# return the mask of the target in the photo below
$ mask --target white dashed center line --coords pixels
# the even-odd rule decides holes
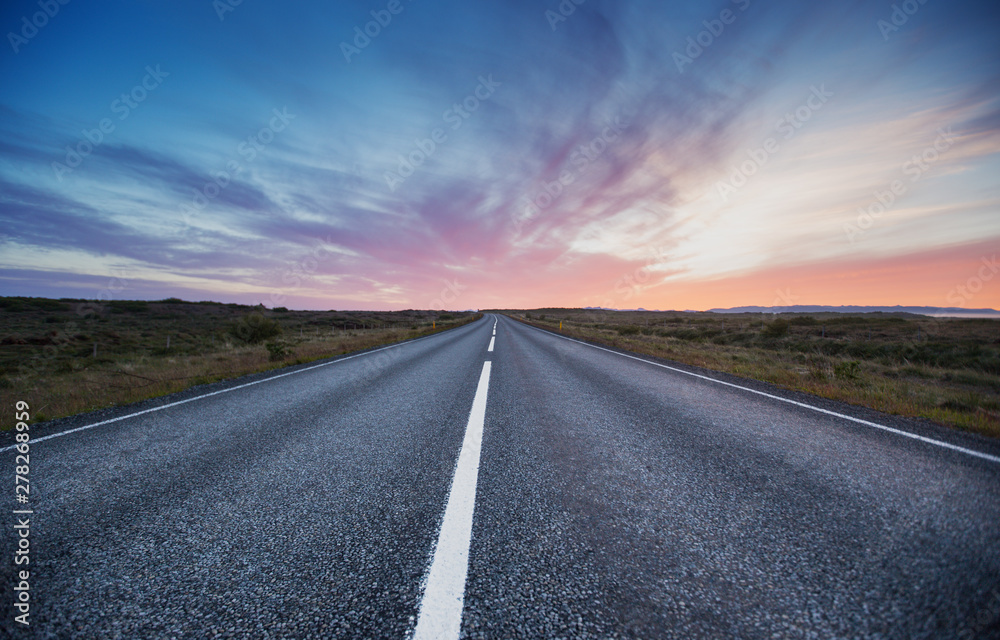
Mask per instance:
[[[413,640],[447,640],[459,638],[466,580],[482,439],[491,367],[491,361],[484,364],[475,395],[461,451],[458,459],[447,505],[430,569],[427,578]]]

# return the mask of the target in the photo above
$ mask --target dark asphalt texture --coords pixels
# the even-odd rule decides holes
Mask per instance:
[[[1000,638],[1000,464],[970,456],[579,344],[500,317],[494,353],[487,353],[493,319],[401,345],[298,373],[212,396],[31,445],[31,628],[13,624],[14,516],[7,512],[0,566],[0,635],[28,638],[404,638],[412,631],[483,361],[492,362],[463,616],[463,636],[475,638]],[[995,454],[997,443],[746,381],[747,386]],[[34,436],[105,419],[107,413],[42,424]],[[14,451],[0,453],[3,474],[14,476]],[[138,410],[204,393],[197,390],[138,406]]]

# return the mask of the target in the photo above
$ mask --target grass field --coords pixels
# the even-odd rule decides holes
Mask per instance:
[[[503,312],[517,319],[555,331],[560,327],[563,334],[615,347],[763,381],[894,414],[927,418],[938,423],[1000,438],[1000,321],[989,319],[940,319],[908,314],[722,314],[687,312],[626,312],[574,309],[542,309]]]
[[[475,320],[480,314],[421,311],[377,312],[341,311],[293,311],[217,303],[190,303],[173,299],[156,302],[132,301],[97,302],[80,300],[0,297],[0,430],[12,428],[14,403],[20,399],[29,402],[35,422],[171,393],[196,385],[383,345],[443,330]]]

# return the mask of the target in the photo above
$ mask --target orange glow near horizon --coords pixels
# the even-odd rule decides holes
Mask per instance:
[[[835,261],[772,268],[745,275],[710,281],[683,283],[666,283],[650,294],[636,296],[636,305],[648,308],[679,308],[700,310],[742,306],[839,305],[878,306],[921,306],[975,308],[1000,308],[1000,265],[996,256],[1000,241],[992,241],[887,258]],[[653,306],[660,298],[659,289],[669,293],[661,297],[677,303]]]
[[[476,300],[478,308],[515,308],[509,301],[520,300],[528,303],[516,308],[600,306],[619,309],[700,310],[746,306],[828,305],[833,306],[913,306],[956,307],[972,309],[1000,307],[1000,264],[997,257],[1000,237],[981,242],[868,260],[846,259],[771,268],[709,280],[688,280],[677,278],[655,282],[655,272],[641,263],[605,264],[595,271],[584,267],[572,278],[568,272],[546,291],[525,292],[512,285],[491,278],[482,282],[459,281],[467,290],[457,299],[459,308],[463,299]]]

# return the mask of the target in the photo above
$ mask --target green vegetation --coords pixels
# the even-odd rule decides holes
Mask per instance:
[[[276,320],[264,317],[262,313],[254,312],[230,323],[228,329],[230,336],[245,344],[257,344],[281,334],[282,330],[280,323]]]
[[[628,350],[755,379],[894,414],[927,418],[943,424],[1000,438],[1000,321],[989,319],[940,319],[908,314],[722,314],[687,312],[624,312],[576,309],[546,309],[506,312],[512,317],[554,331],[562,321],[564,334]]]
[[[210,302],[192,303],[173,298],[155,302],[125,300],[104,302],[0,296],[0,430],[13,426],[13,404],[20,399],[30,403],[34,420],[39,421],[155,397],[196,385],[383,345],[456,327],[478,318],[481,314],[406,310],[398,312],[325,311],[295,311]]]

